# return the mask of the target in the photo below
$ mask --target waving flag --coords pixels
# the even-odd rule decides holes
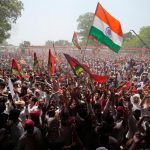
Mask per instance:
[[[81,50],[81,48],[78,43],[78,36],[76,32],[74,32],[72,40],[73,44],[80,50]]]
[[[115,52],[118,53],[121,47],[123,39],[123,35],[121,25],[119,21],[112,16],[98,3],[95,13],[93,24],[90,30],[89,36],[90,35],[94,37],[100,42],[106,45]]]
[[[55,68],[56,60],[51,51],[52,50],[49,50],[48,63],[48,71],[50,75],[54,75],[55,72]]]
[[[64,55],[68,62],[74,73],[78,78],[79,76],[82,72],[84,72],[84,69],[82,68],[80,63],[74,58],[67,54],[64,54]]]
[[[64,55],[72,69],[75,75],[78,77],[82,74],[80,73],[87,72],[92,79],[97,82],[102,83],[106,81],[108,77],[104,76],[102,76],[96,75],[91,72],[89,67],[88,66],[84,64],[80,64],[76,59],[67,54],[64,54]]]
[[[22,77],[21,70],[21,68],[18,63],[15,59],[12,59],[12,65],[11,70],[12,68],[12,74]]]
[[[95,81],[101,83],[105,82],[108,78],[107,76],[102,76],[94,74],[90,74],[90,77]]]
[[[34,72],[36,70],[38,70],[39,65],[39,61],[38,61],[35,51],[34,53],[34,57],[33,68]]]

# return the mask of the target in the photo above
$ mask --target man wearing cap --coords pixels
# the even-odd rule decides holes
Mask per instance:
[[[34,123],[31,119],[27,119],[25,122],[24,127],[25,131],[21,137],[20,138],[17,146],[17,150],[44,150],[44,148],[42,144],[43,138],[42,140],[42,136],[40,131],[36,126],[35,128]]]
[[[20,118],[22,123],[24,123],[27,118],[28,113],[29,114],[27,110],[26,112],[25,102],[22,100],[17,100],[19,101],[15,101],[15,104],[18,110],[19,109],[21,111],[19,117]]]
[[[15,147],[18,141],[18,140],[23,133],[24,131],[22,124],[19,119],[20,111],[21,110],[15,109],[14,109],[10,111],[9,119],[12,120],[11,129],[10,127],[11,131],[11,137],[12,141],[11,139],[12,143],[12,146]]]

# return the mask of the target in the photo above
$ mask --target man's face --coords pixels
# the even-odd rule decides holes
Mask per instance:
[[[18,88],[18,84],[14,84],[13,86],[14,88]]]
[[[145,100],[147,101],[147,107],[150,108],[150,99]]]
[[[28,127],[27,130],[28,135],[29,134],[33,134],[34,130],[34,127]]]
[[[0,90],[4,90],[5,86],[1,85],[0,86]]]
[[[49,117],[54,117],[55,115],[55,107],[53,106],[52,105],[49,109]]]
[[[134,97],[133,101],[135,105],[136,104],[139,104],[139,97]]]
[[[27,93],[27,89],[26,88],[22,88],[21,91],[21,93]]]
[[[40,95],[40,93],[39,92],[35,92],[36,97],[39,97]]]

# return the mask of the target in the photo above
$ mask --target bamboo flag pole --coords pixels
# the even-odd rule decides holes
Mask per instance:
[[[87,40],[84,51],[83,52],[83,58],[82,59],[84,63],[85,53],[85,52],[87,48],[89,40],[89,38],[87,38]]]
[[[89,36],[91,28],[90,29],[88,35],[87,40],[84,51],[83,52],[83,58],[82,58],[84,62],[85,52],[86,51],[88,44],[89,40]],[[93,16],[93,20],[91,25],[91,27],[94,21],[95,13]]]
[[[54,41],[53,43],[53,47],[55,55],[56,56],[57,56],[57,52],[56,51]]]
[[[130,32],[133,32],[138,38],[145,47],[149,50],[150,50],[149,46],[145,43],[141,37],[133,30],[130,30]],[[150,51],[149,54],[150,56]]]

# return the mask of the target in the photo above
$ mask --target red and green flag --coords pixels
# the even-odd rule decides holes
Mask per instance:
[[[49,50],[48,63],[48,72],[50,75],[54,75],[55,74],[55,70],[56,60],[51,51],[52,50]]]
[[[67,54],[64,54],[64,55],[73,71],[76,76],[78,77],[82,74],[81,73],[87,72],[85,73],[88,73],[91,78],[95,81],[101,83],[105,82],[108,78],[107,76],[101,76],[94,74],[90,71],[90,69],[87,65],[83,64],[81,64],[74,58]]]
[[[80,50],[81,50],[81,46],[80,48],[78,41],[78,36],[76,32],[74,32],[72,40],[73,44]]]
[[[53,46],[52,51],[54,51],[55,58],[56,62],[55,63],[59,64],[60,62],[60,56],[58,52],[55,47],[55,44],[53,42]]]
[[[84,72],[84,70],[80,63],[74,58],[67,54],[64,54],[64,55],[67,60],[75,75],[78,77],[80,76],[80,74]]]
[[[56,49],[55,48],[55,44],[53,42],[53,48],[55,56],[57,56],[58,55]]]
[[[39,63],[36,53],[34,51],[34,58],[33,67],[33,71],[34,71],[38,70],[39,64]]]
[[[12,68],[12,74],[14,74],[14,75],[22,77],[21,70],[21,68],[17,61],[18,60],[12,59],[12,65],[11,70]]]

